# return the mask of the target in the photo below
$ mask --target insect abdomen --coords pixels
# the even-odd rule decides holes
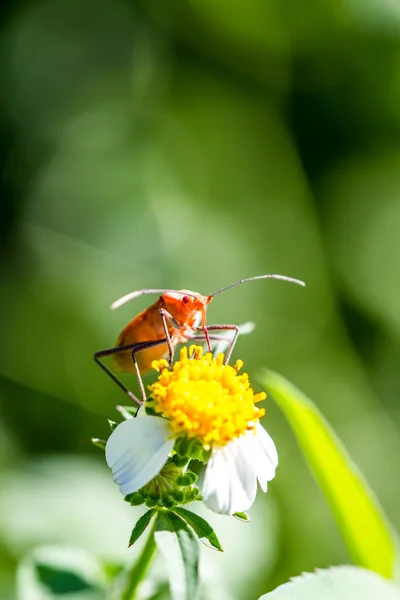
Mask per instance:
[[[116,342],[115,347],[120,347],[163,339],[165,335],[159,311],[161,304],[160,299],[156,303],[138,315],[123,329]],[[158,360],[163,357],[168,353],[168,347],[166,343],[137,353],[136,358],[140,372],[144,373],[150,370],[153,360]],[[132,349],[128,351],[116,354],[113,359],[113,367],[118,371],[136,374],[132,358]]]

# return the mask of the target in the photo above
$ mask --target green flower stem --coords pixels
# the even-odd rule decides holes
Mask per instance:
[[[138,586],[142,580],[148,568],[156,550],[156,545],[154,537],[154,526],[149,535],[140,555],[127,574],[127,579],[125,587],[121,595],[121,600],[133,600]]]

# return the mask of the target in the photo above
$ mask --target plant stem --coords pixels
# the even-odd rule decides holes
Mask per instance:
[[[128,572],[125,586],[121,594],[121,600],[133,600],[138,586],[142,580],[147,570],[154,555],[156,548],[154,537],[154,528],[153,526],[141,553],[136,561]]]

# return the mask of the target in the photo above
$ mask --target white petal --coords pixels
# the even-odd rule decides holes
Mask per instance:
[[[146,412],[144,404],[142,404],[142,405],[138,407],[135,418],[141,418],[146,417],[148,416]]]
[[[215,512],[222,514],[231,514],[248,509],[254,501],[256,493],[256,477],[254,469],[242,447],[243,439],[238,438],[221,448],[214,449],[206,469],[203,491],[203,499],[206,506]]]
[[[252,505],[255,499],[257,490],[257,486],[256,471],[251,457],[246,450],[244,443],[244,437],[242,436],[235,439],[229,444],[227,446],[231,451],[235,459],[235,465],[237,476],[246,497],[247,508],[240,508],[235,510],[234,512],[246,510]]]
[[[257,439],[263,450],[265,455],[267,456],[272,464],[276,468],[278,465],[278,456],[277,452],[276,447],[272,439],[264,428],[260,423],[256,423],[256,435]]]
[[[206,506],[215,512],[223,514],[230,514],[247,510],[253,503],[256,495],[257,479],[265,493],[268,483],[275,475],[275,469],[278,463],[278,456],[274,442],[266,431],[261,425],[257,424],[255,432],[249,432],[242,436],[233,440],[222,448],[214,448],[206,470],[203,489],[203,499]]]
[[[160,472],[174,446],[174,440],[167,439],[171,432],[168,422],[163,418],[148,416],[144,418],[135,418],[124,421],[113,431],[107,442],[106,449],[106,460],[108,465],[112,470],[114,480],[120,487],[120,491],[125,495],[136,491],[145,485]]]
[[[219,452],[214,450],[209,460],[206,470],[203,487],[203,501],[207,507],[217,513],[225,513],[225,508],[229,503],[229,479],[228,472],[229,468],[223,451]]]
[[[267,492],[267,482],[275,477],[275,470],[278,464],[278,457],[275,445],[272,439],[263,427],[259,423],[256,427],[256,433],[254,434],[249,433],[247,436],[250,446],[247,450],[251,453],[256,472],[256,476],[263,491]]]

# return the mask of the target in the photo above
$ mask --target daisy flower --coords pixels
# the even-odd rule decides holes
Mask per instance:
[[[154,361],[153,366],[160,374],[156,382],[150,387],[151,395],[146,405],[154,415],[148,415],[143,407],[140,412],[140,417],[124,421],[113,431],[106,444],[106,460],[113,473],[113,478],[124,495],[131,494],[139,490],[160,473],[170,455],[174,453],[174,446],[183,440],[200,444],[209,457],[205,472],[202,494],[204,504],[214,512],[229,515],[249,509],[255,500],[258,482],[263,491],[267,491],[267,482],[273,479],[278,462],[277,453],[274,442],[260,423],[260,419],[265,413],[264,409],[257,407],[257,403],[266,398],[265,393],[254,394],[247,373],[239,374],[243,362],[238,360],[234,366],[224,365],[224,355],[220,354],[214,358],[210,352],[203,356],[201,347],[193,346],[189,352],[185,346],[180,350],[180,358],[169,371],[166,360]]]

